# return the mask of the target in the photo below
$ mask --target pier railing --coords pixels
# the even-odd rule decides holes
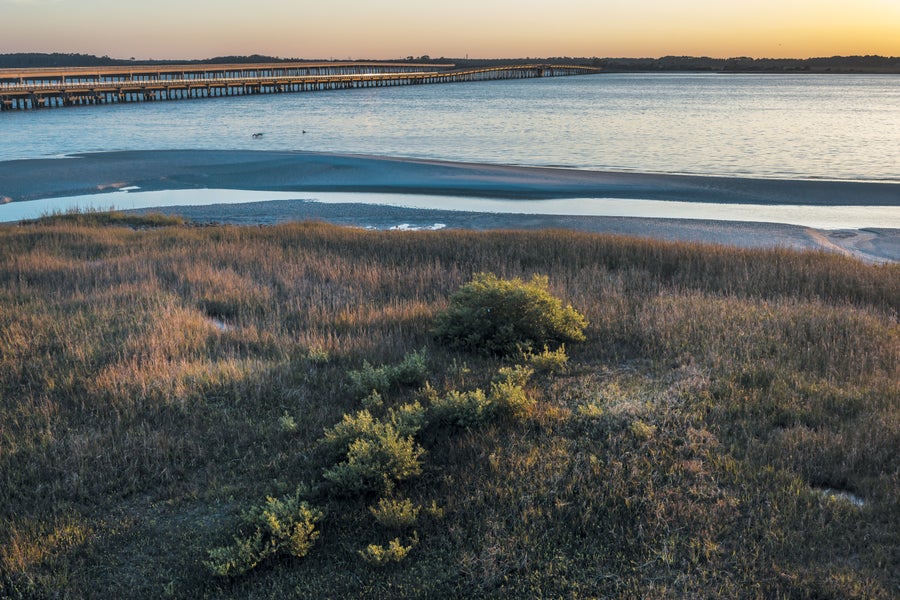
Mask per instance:
[[[97,69],[93,68],[70,69],[0,70],[0,110],[22,110],[68,106],[218,97],[257,94],[301,92],[422,84],[565,76],[596,73],[599,69],[574,65],[518,65],[452,70],[452,65],[437,66],[405,63],[299,63],[270,65],[233,65],[149,67]]]

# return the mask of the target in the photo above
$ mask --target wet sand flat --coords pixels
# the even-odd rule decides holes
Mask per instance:
[[[885,206],[900,205],[900,184],[844,181],[758,179],[616,172],[479,164],[400,158],[295,152],[192,150],[97,152],[56,159],[35,159],[0,162],[0,195],[13,201],[94,193],[135,185],[147,190],[205,188],[220,188],[273,191],[351,191],[532,199],[592,197],[727,203]]]
[[[512,199],[609,198],[752,204],[794,204],[832,206],[900,206],[900,183],[738,178],[615,172],[478,164],[414,159],[300,152],[189,150],[96,152],[64,158],[0,161],[0,198],[5,202],[101,193],[133,185],[148,190],[217,188],[238,190],[397,193]],[[867,260],[900,261],[900,229],[822,231],[787,225],[622,217],[585,217],[481,213],[397,208],[346,203],[335,207],[300,200],[293,201],[171,208],[164,209],[203,221],[263,223],[312,218],[356,226],[393,227],[406,223],[415,228],[439,222],[448,227],[483,229],[513,228],[526,229],[553,227],[686,241],[699,241],[750,247],[818,248],[841,252]]]

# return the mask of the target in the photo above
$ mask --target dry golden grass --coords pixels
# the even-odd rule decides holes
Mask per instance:
[[[63,589],[69,596],[204,597],[332,596],[385,597],[453,596],[686,597],[893,597],[898,587],[900,399],[900,265],[870,266],[836,255],[675,244],[565,232],[371,232],[310,223],[264,227],[192,227],[175,224],[56,217],[36,224],[0,228],[0,596],[44,596]],[[437,500],[445,516],[419,523],[420,541],[401,564],[379,571],[358,558],[358,549],[389,542],[368,524],[368,502],[330,505],[320,544],[301,562],[284,561],[231,585],[216,581],[201,568],[207,548],[227,543],[228,527],[247,504],[321,479],[322,465],[315,441],[345,413],[359,408],[346,373],[362,364],[396,362],[413,349],[427,348],[431,381],[441,388],[488,389],[497,360],[444,351],[429,336],[433,318],[454,291],[479,271],[509,278],[548,274],[552,291],[588,317],[587,343],[566,347],[571,361],[567,373],[535,379],[537,403],[525,421],[428,434],[426,472],[402,491],[418,506]],[[819,493],[823,486],[851,492],[867,501],[862,509]],[[399,391],[387,403],[408,402],[414,392]],[[279,423],[286,413],[297,423],[288,433]]]

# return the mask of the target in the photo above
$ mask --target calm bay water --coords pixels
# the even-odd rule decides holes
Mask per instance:
[[[43,157],[89,151],[182,148],[292,150],[357,153],[510,164],[755,177],[847,179],[900,181],[900,76],[826,75],[605,74],[594,76],[260,96],[0,113],[0,160]],[[250,138],[256,132],[265,133],[261,139]]]

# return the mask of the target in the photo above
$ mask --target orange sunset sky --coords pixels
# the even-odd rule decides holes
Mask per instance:
[[[753,0],[733,3],[720,0],[557,0],[553,2],[529,0],[459,0],[438,3],[425,0],[333,0],[314,2],[291,0],[153,0],[0,0],[0,52],[77,52],[125,58],[202,58],[223,55],[263,54],[299,58],[396,58],[410,55],[490,57],[606,56],[656,57],[665,55],[783,57],[799,58],[859,54],[900,55],[900,0]]]

